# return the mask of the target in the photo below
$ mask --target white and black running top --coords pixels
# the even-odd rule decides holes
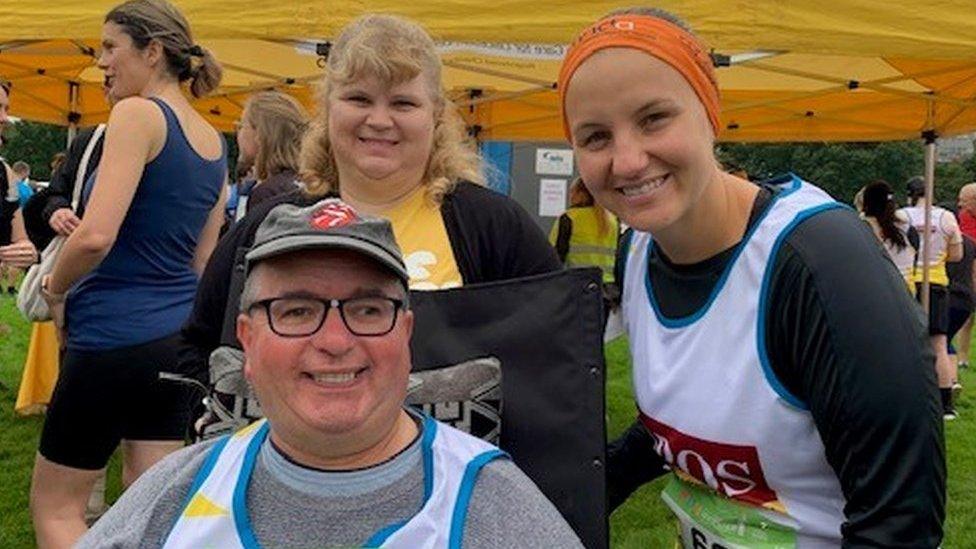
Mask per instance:
[[[675,463],[674,447],[661,452],[668,430],[702,441],[755,447],[764,470],[767,486],[776,497],[766,508],[784,508],[799,524],[801,546],[804,531],[823,533],[830,529],[832,493],[840,496],[839,533],[845,545],[936,547],[941,539],[945,505],[945,469],[941,421],[932,358],[920,310],[904,290],[904,282],[867,226],[849,209],[832,207],[810,210],[766,235],[769,254],[765,265],[753,265],[751,275],[736,269],[737,262],[757,260],[744,250],[774,215],[777,203],[801,196],[798,178],[764,184],[757,198],[743,242],[695,265],[674,265],[653,245],[629,256],[636,265],[626,273],[624,299],[633,314],[642,305],[650,337],[659,342],[706,317],[719,300],[755,301],[755,311],[724,315],[728,330],[713,329],[712,338],[688,343],[718,346],[729,368],[747,368],[750,355],[757,360],[750,373],[722,374],[721,364],[706,365],[713,378],[692,375],[704,367],[674,368],[674,379],[657,379],[668,365],[694,364],[710,354],[670,341],[662,355],[638,350],[647,344],[631,319],[631,343],[635,357],[635,384],[645,425],[636,424],[609,448],[608,484],[611,507],[618,505],[640,484],[663,473],[663,460],[648,458],[664,452]],[[756,377],[754,387],[727,385],[728,403],[714,387],[740,375]],[[741,323],[755,322],[752,339],[731,341]],[[696,386],[713,396],[708,402],[688,402],[682,415],[682,399],[694,399]],[[790,457],[789,444],[820,455]],[[789,441],[777,439],[780,433],[756,433],[773,427],[789,431]],[[731,429],[724,439],[711,422],[721,420]],[[821,482],[821,486],[804,494],[803,480]],[[650,438],[646,425],[662,432]],[[739,284],[729,284],[730,276],[742,276]],[[732,484],[733,494],[748,483]]]

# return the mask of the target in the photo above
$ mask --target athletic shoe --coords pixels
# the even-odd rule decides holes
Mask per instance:
[[[958,368],[961,369],[968,369],[969,367],[969,363],[965,361],[958,363]]]
[[[944,412],[943,416],[944,420],[949,421],[954,420],[958,418],[958,413],[953,407],[949,407],[945,409],[944,408]]]
[[[963,386],[957,381],[954,381],[951,387],[952,394],[954,399],[955,399],[958,394],[963,390]]]

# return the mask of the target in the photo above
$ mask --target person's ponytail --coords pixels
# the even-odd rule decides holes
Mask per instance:
[[[213,55],[208,49],[200,47],[202,55],[201,60],[198,66],[191,70],[190,81],[190,92],[196,99],[207,95],[213,91],[219,86],[222,76],[222,68]]]

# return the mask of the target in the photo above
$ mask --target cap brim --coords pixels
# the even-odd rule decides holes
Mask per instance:
[[[369,242],[352,236],[339,234],[327,234],[319,232],[310,234],[290,235],[264,243],[246,253],[246,272],[249,273],[254,264],[262,260],[292,252],[311,249],[343,249],[358,252],[368,256],[394,272],[405,284],[409,281],[409,276],[403,264],[393,255],[381,247]]]

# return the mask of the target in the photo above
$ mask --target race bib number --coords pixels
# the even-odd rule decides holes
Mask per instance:
[[[661,496],[680,522],[681,545],[686,549],[784,549],[796,547],[796,529],[789,517],[770,511],[736,502],[707,489],[673,475]]]

